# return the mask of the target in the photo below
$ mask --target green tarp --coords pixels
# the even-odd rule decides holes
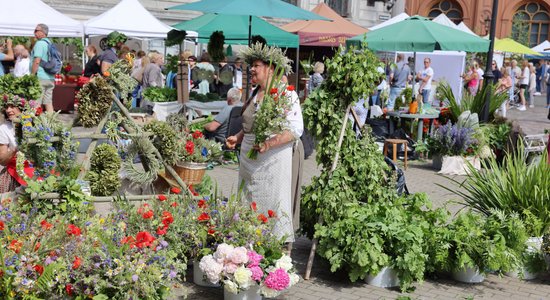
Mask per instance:
[[[199,42],[207,43],[211,34],[215,31],[222,31],[226,39],[225,44],[233,44],[248,45],[249,16],[206,14],[191,20],[186,21],[173,25],[174,28],[182,30],[190,30],[198,32],[199,36]],[[299,36],[285,31],[277,27],[258,17],[253,16],[251,25],[252,31],[252,35],[260,35],[266,39],[269,45],[274,45],[282,48],[286,47],[291,48],[296,48],[299,44]]]
[[[419,16],[414,16],[401,21],[367,33],[366,36],[367,48],[378,51],[399,51],[422,52],[432,52],[436,50],[448,50],[472,52],[487,52],[489,47],[489,41],[473,35],[434,22],[426,18]],[[347,45],[353,44],[358,45],[363,41],[365,35],[360,35],[347,40]]]

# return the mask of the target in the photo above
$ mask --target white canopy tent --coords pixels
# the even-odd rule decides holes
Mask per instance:
[[[0,0],[0,6],[3,12],[0,22],[0,36],[34,36],[34,30],[37,24],[41,23],[46,24],[49,28],[49,37],[79,37],[83,36],[83,27],[82,23],[71,18],[61,13],[39,0],[19,0],[15,1],[9,0]]]
[[[442,13],[435,18],[431,21],[456,29],[458,29],[458,26],[452,21],[443,13]]]
[[[470,34],[478,36],[463,22],[462,22],[457,25],[457,29],[461,30],[462,31]]]
[[[173,28],[161,22],[142,6],[138,0],[123,0],[109,10],[85,22],[84,27],[85,34],[89,36],[94,35],[107,35],[113,31],[118,31],[130,37],[141,38],[166,38],[167,33]]]
[[[369,31],[372,31],[401,21],[402,21],[410,16],[408,14],[403,12],[396,16],[377,25],[373,26],[369,28],[368,27]]]

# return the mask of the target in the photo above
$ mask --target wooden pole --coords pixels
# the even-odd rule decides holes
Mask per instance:
[[[340,134],[337,145],[336,152],[330,172],[331,176],[337,166],[340,154],[340,149],[343,142],[344,137],[349,115],[350,115],[351,103],[347,108],[345,114],[343,118],[343,124],[341,128]],[[318,239],[314,237],[312,244],[306,268],[304,279],[309,280],[314,259],[316,250],[318,243]],[[322,215],[318,218],[318,224],[322,224],[324,221]],[[356,119],[355,122],[359,122]]]

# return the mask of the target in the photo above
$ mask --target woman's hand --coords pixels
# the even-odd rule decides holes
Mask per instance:
[[[261,145],[255,145],[252,147],[260,153],[264,153],[268,151],[271,148],[270,144],[270,140],[268,140]]]
[[[226,144],[227,148],[232,149],[234,149],[236,146],[238,142],[237,136],[229,136],[226,140]]]

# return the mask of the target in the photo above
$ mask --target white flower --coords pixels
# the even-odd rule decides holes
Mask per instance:
[[[277,297],[280,293],[277,291],[269,288],[263,285],[262,285],[260,289],[260,292],[263,297],[269,298],[273,298]]]
[[[229,280],[225,280],[223,281],[224,287],[224,289],[229,292],[233,294],[238,294],[238,288],[237,284]]]
[[[278,259],[275,265],[276,268],[281,268],[288,272],[289,270],[293,268],[292,260],[291,257],[288,256],[284,254],[283,255],[279,260]]]
[[[221,262],[226,262],[224,261],[230,260],[230,257],[234,249],[233,245],[229,245],[227,244],[223,243],[219,245],[218,246],[215,253],[214,254],[214,258],[217,260]]]
[[[239,286],[240,288],[245,290],[249,288],[253,282],[251,276],[252,278],[252,272],[248,268],[241,266],[235,271],[234,276],[236,282]]]
[[[479,157],[482,158],[488,158],[494,155],[493,154],[493,153],[489,146],[485,145],[484,146],[483,145],[479,151]]]
[[[205,273],[208,279],[211,283],[216,284],[219,282],[221,276],[220,275],[223,270],[223,264],[219,263],[212,255],[208,255],[204,257],[203,257],[200,262],[199,264],[199,268]]]
[[[295,273],[289,273],[290,281],[289,287],[294,285],[298,283],[300,280],[300,276]]]

